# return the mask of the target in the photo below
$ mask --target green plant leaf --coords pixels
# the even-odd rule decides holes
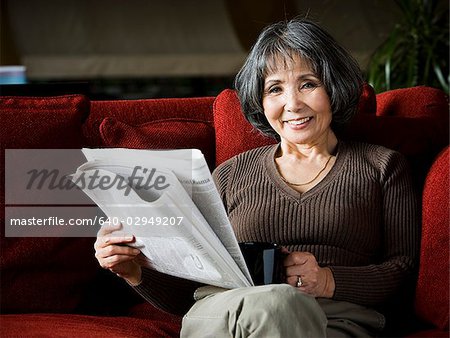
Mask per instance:
[[[442,73],[441,69],[438,64],[434,64],[434,70],[437,77],[442,87],[446,93],[449,93],[449,86],[450,74],[447,78],[447,81],[445,81],[445,79]]]
[[[377,92],[397,88],[414,86],[419,84],[440,87],[448,92],[449,80],[444,74],[449,74],[449,19],[448,6],[438,6],[438,0],[394,0],[401,12],[401,17],[387,38],[372,55],[369,64],[367,71],[368,80]]]

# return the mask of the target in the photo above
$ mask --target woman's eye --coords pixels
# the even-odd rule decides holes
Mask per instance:
[[[281,88],[277,86],[273,86],[275,87],[270,87],[267,92],[270,94],[273,94],[281,92]]]
[[[313,82],[308,82],[304,83],[301,87],[301,89],[312,89],[317,87],[317,84]]]

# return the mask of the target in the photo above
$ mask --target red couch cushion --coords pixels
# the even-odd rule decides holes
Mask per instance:
[[[196,148],[201,150],[207,159],[212,159],[215,151],[214,142],[214,128],[208,123],[203,120],[190,119],[186,118],[171,118],[153,121],[138,125],[130,125],[112,118],[105,118],[100,126],[100,132],[104,145],[108,147],[143,149],[169,149]],[[211,168],[213,163],[209,163]]]
[[[214,101],[214,97],[202,97],[198,98],[162,99],[128,100],[100,101],[91,101],[91,114],[83,127],[84,133],[88,147],[101,147],[106,145],[102,136],[100,126],[105,118],[112,118],[116,120],[116,125],[121,132],[133,135],[135,141],[139,140],[139,146],[147,146],[148,141],[151,137],[151,143],[157,142],[156,147],[166,144],[165,148],[174,146],[168,143],[174,141],[173,137],[169,135],[169,131],[163,132],[161,128],[166,127],[180,135],[184,130],[183,140],[201,149],[207,157],[208,163],[214,163],[214,138],[210,136],[211,130],[206,125],[212,126],[212,106]],[[154,137],[148,136],[150,132],[156,132],[164,136],[164,140],[158,140]],[[188,124],[191,128],[179,126],[184,121],[192,121]],[[178,121],[177,126],[170,126],[170,122]],[[111,130],[111,120],[104,123],[109,125]],[[121,144],[129,142],[122,138]],[[193,127],[193,120],[199,123]],[[156,125],[146,124],[157,121]],[[206,141],[206,135],[211,138]],[[111,143],[118,144],[117,140]],[[125,123],[119,127],[120,122]],[[168,120],[166,124],[163,120]]]
[[[442,90],[430,87],[422,86],[405,88],[388,91],[377,95],[377,116],[395,116],[413,118],[426,118],[430,123],[433,122],[434,134],[433,138],[441,144],[448,145],[449,135],[449,107],[448,96]]]
[[[449,215],[450,206],[449,197],[449,160],[450,152],[448,146],[438,157],[430,170],[426,180],[423,195],[422,231],[420,265],[419,275],[416,292],[415,306],[417,314],[425,321],[432,324],[441,329],[449,329],[449,226],[450,222]]]
[[[0,336],[9,337],[55,337],[101,338],[105,337],[116,338],[167,337],[167,338],[179,336],[180,326],[180,322],[169,315],[165,318],[150,318],[114,317],[109,317],[78,315],[38,314],[23,314],[19,315],[0,315]]]
[[[376,98],[377,102],[377,110],[376,114],[380,116],[392,116],[415,117],[423,117],[436,118],[440,119],[444,118],[448,119],[448,109],[443,111],[443,107],[448,107],[448,98],[442,90],[430,87],[422,86],[418,86],[416,87],[404,88],[392,90],[378,94]]]
[[[64,312],[73,310],[81,301],[84,288],[96,273],[97,267],[92,257],[92,247],[93,239],[89,238],[80,239],[66,238],[5,238],[4,219],[4,194],[1,194],[1,222],[0,266],[1,272],[1,313],[15,312],[50,311]],[[82,124],[89,112],[89,100],[81,95],[40,98],[26,97],[0,97],[0,114],[4,122],[0,131],[2,166],[0,176],[2,189],[4,192],[4,149],[13,148],[80,148],[82,143]]]
[[[66,96],[40,98],[30,97],[0,97],[0,113],[3,121],[8,123],[3,123],[0,132],[0,137],[2,144],[2,149],[39,148],[76,148],[80,147],[82,141],[81,128],[83,121],[87,116],[89,112],[89,100],[81,95],[70,95]]]
[[[449,332],[447,331],[438,330],[434,329],[436,330],[427,330],[416,332],[412,334],[407,335],[408,338],[448,338],[449,336]]]
[[[254,148],[276,142],[275,140],[264,135],[255,129],[245,118],[240,107],[240,103],[235,91],[228,89],[221,92],[215,100],[213,109],[214,113],[214,123],[216,134],[216,166],[228,159],[237,154]]]

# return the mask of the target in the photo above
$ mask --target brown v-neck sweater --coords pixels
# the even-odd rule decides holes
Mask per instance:
[[[277,243],[293,251],[307,251],[314,255],[321,266],[327,266],[332,270],[336,285],[334,299],[352,302],[368,306],[382,305],[396,295],[414,271],[417,259],[419,226],[418,205],[403,155],[380,146],[357,143],[339,142],[335,164],[323,180],[305,193],[299,193],[283,182],[276,168],[274,158],[279,145],[273,145],[254,149],[236,156],[222,164],[214,171],[213,176],[237,237],[238,241],[260,241]],[[143,282],[136,289],[148,300],[169,311],[180,313],[180,306],[186,311],[192,302],[190,293],[199,285],[163,275],[145,269]],[[185,302],[179,303],[183,297],[188,297]]]

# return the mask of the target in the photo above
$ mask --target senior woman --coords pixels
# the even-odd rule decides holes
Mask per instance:
[[[326,337],[372,336],[380,334],[385,324],[385,317],[379,310],[397,296],[414,274],[418,248],[418,220],[416,200],[404,158],[398,153],[380,146],[340,141],[335,134],[355,114],[363,82],[360,70],[353,58],[324,30],[312,22],[298,19],[271,25],[262,32],[237,76],[235,84],[245,116],[259,131],[277,138],[278,144],[254,149],[231,158],[216,169],[213,175],[237,237],[239,241],[274,242],[282,245],[287,253],[284,262],[286,279],[284,284],[226,290],[185,281],[140,268],[135,259],[138,251],[115,244],[134,240],[110,237],[111,228],[103,231],[96,243],[97,257],[100,263],[127,280],[149,301],[169,311],[177,308],[183,312],[188,311],[183,320],[181,336],[192,337]],[[112,255],[116,257],[114,264],[106,264]],[[196,302],[190,301],[194,289]]]

